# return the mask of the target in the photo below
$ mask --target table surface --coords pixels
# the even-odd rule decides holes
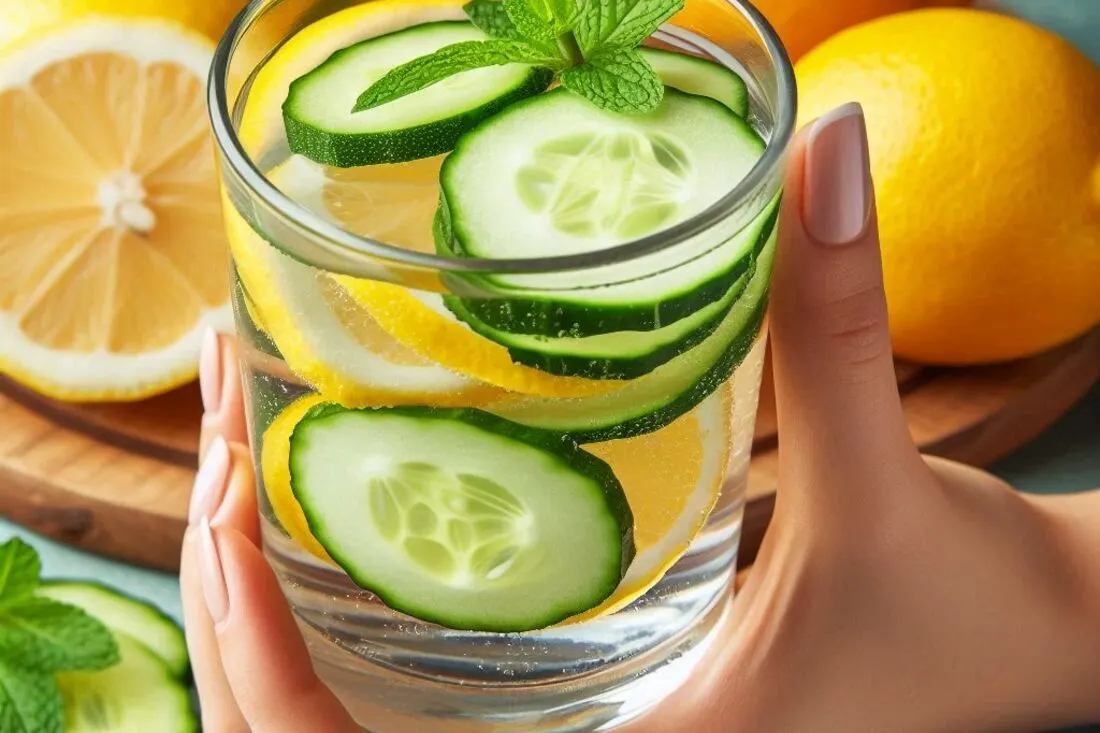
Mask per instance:
[[[990,468],[1023,491],[1043,493],[1058,493],[1082,491],[1100,486],[1100,385],[1041,437]],[[148,599],[176,618],[180,618],[179,587],[174,576],[103,559],[59,544],[0,519],[0,543],[13,536],[20,536],[33,544],[41,554],[45,577],[86,578],[116,586],[135,596]],[[1100,65],[1100,0],[999,0],[999,4],[1071,38]],[[1099,724],[1060,733],[1100,733]]]

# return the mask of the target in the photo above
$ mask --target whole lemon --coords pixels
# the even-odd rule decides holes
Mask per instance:
[[[236,14],[243,8],[248,0],[0,0],[0,48],[49,26],[89,16],[100,15],[119,17],[152,17],[176,22],[213,40],[218,40]]]
[[[969,9],[931,9],[889,16],[846,30],[819,46],[796,65],[803,123],[847,101],[862,102],[866,116],[881,231],[885,281],[896,355],[914,361],[952,365],[1002,361],[1035,353],[1074,338],[1100,321],[1100,73],[1084,55],[1055,35],[1011,17]]]

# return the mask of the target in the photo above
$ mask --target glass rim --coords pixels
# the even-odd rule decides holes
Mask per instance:
[[[415,251],[354,234],[296,202],[269,182],[244,149],[233,125],[233,112],[229,106],[227,83],[231,58],[238,42],[264,3],[250,2],[235,18],[217,45],[211,66],[208,84],[208,109],[216,144],[229,167],[259,200],[311,237],[339,250],[341,255],[374,258],[393,264],[448,272],[494,274],[538,274],[591,269],[626,262],[672,248],[710,229],[731,214],[759,188],[782,162],[795,131],[797,102],[794,70],[788,54],[773,27],[749,0],[721,0],[743,16],[762,40],[776,73],[777,85],[776,123],[763,154],[744,177],[717,201],[701,212],[669,228],[601,250],[575,254],[525,258],[461,258]]]

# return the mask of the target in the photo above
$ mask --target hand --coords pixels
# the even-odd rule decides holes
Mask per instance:
[[[1075,511],[1018,495],[995,477],[957,464],[921,458],[909,437],[900,404],[891,357],[862,113],[852,105],[828,115],[798,136],[791,153],[770,314],[780,434],[780,491],[773,522],[750,579],[725,619],[709,658],[690,681],[649,715],[628,727],[629,733],[830,733],[1031,730],[1100,715],[1093,682],[1100,677],[1100,544],[1074,528]],[[207,732],[216,733],[356,733],[360,730],[314,674],[302,637],[260,549],[254,480],[248,452],[234,348],[229,338],[209,339],[203,355],[203,456],[182,556],[181,577],[189,644]],[[1100,501],[1089,509],[1100,525]]]

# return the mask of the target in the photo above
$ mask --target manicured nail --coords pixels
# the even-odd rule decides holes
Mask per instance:
[[[195,478],[189,509],[189,523],[194,526],[201,519],[208,519],[215,513],[225,497],[231,471],[231,456],[228,444],[223,437],[217,436],[211,444]]]
[[[215,626],[221,624],[227,617],[229,610],[229,598],[222,567],[220,550],[217,539],[208,519],[204,516],[199,527],[200,574],[204,599]]]
[[[200,358],[199,376],[201,395],[204,411],[213,414],[218,412],[221,405],[223,378],[222,353],[217,333],[209,327],[204,334],[202,342]]]
[[[836,246],[848,244],[858,240],[868,226],[871,198],[870,169],[865,120],[861,106],[857,103],[849,103],[835,109],[813,123],[807,140],[803,196],[803,224],[810,236],[823,245]]]

